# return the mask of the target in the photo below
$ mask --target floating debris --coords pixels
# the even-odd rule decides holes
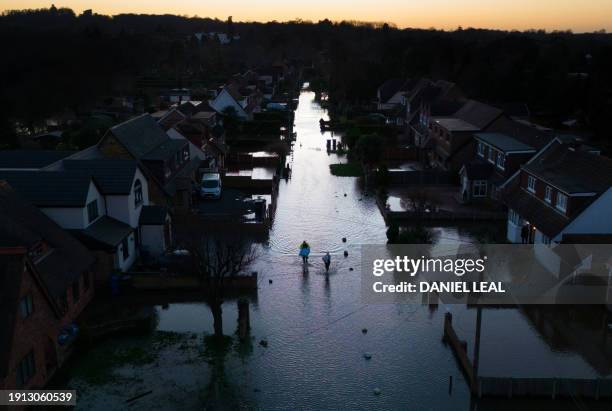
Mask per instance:
[[[344,197],[347,197],[347,193],[344,193]]]
[[[268,345],[268,341],[263,339],[258,343],[263,347],[267,347]]]
[[[363,334],[367,334],[368,331],[367,328],[363,328],[362,331]]]
[[[375,395],[379,395],[381,394],[381,390],[378,388],[374,388],[373,392]]]
[[[370,360],[372,357],[373,356],[369,353],[364,353],[363,356],[366,360]]]
[[[343,237],[342,240],[343,243],[346,243],[347,240],[346,237]]]
[[[353,271],[353,268],[351,267],[350,266],[349,271]]]
[[[348,251],[345,250],[344,253],[344,257],[348,257]]]
[[[273,280],[271,279],[269,279],[269,284],[272,284],[273,282]]]

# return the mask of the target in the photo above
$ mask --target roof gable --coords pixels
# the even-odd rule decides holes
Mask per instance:
[[[128,151],[135,159],[140,160],[146,154],[169,139],[164,131],[153,118],[148,114],[144,114],[110,128],[109,131]]]
[[[65,169],[81,173],[92,176],[98,184],[101,193],[105,195],[114,194],[129,194],[132,188],[132,184],[138,167],[137,162],[133,160],[115,159],[93,159],[91,160],[64,160],[64,165]]]
[[[485,129],[489,125],[503,114],[503,110],[474,100],[470,100],[455,113],[454,117],[458,118],[477,127],[481,130]]]
[[[86,202],[90,186],[95,183],[90,174],[77,171],[0,171],[0,179],[7,180],[9,184],[25,198],[32,203],[40,207],[84,207]]]

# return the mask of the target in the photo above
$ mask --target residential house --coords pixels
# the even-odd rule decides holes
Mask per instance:
[[[487,132],[474,134],[476,145],[472,158],[464,164],[460,171],[462,201],[467,202],[485,199],[498,199],[498,190],[517,170],[555,137],[553,130],[520,120],[516,120],[503,116],[490,125]]]
[[[253,119],[253,113],[259,111],[262,97],[258,90],[254,86],[238,88],[236,85],[227,85],[222,87],[217,95],[214,99],[209,101],[209,105],[217,112],[221,114],[227,114],[228,111],[233,111],[238,118],[249,121]]]
[[[107,280],[108,274],[113,270],[125,271],[130,268],[136,256],[136,235],[134,229],[128,224],[108,215],[108,209],[113,209],[113,202],[105,198],[100,184],[87,172],[72,170],[68,171],[8,171],[0,172],[0,179],[6,180],[16,191],[61,227],[69,231],[89,246],[96,244],[92,249],[104,249],[110,261],[102,260],[100,265],[96,268],[96,283],[102,283]]]
[[[94,290],[91,271],[96,259],[86,248],[43,213],[20,196],[5,182],[0,182],[0,314],[0,389],[28,389],[43,388],[70,355],[79,328],[74,323],[91,300]]]
[[[170,138],[167,134],[150,115],[144,114],[110,128],[98,144],[96,149],[105,157],[110,158],[131,159],[136,161],[146,175],[149,183],[149,193],[152,203],[159,205],[185,209],[190,207],[192,196],[192,187],[200,161],[191,158],[188,140]]]
[[[548,245],[565,242],[571,237],[573,241],[580,241],[581,237],[609,236],[612,232],[612,221],[609,217],[612,206],[612,160],[600,155],[596,149],[576,143],[574,139],[558,136],[522,167],[503,187],[502,200],[508,208],[507,235],[508,240],[513,243],[525,242]],[[526,239],[520,234],[527,234]]]
[[[394,78],[386,81],[377,89],[377,109],[380,111],[388,111],[397,109],[405,104],[404,97],[405,93],[411,90],[416,85],[416,81],[399,78]]]
[[[470,159],[474,150],[475,143],[473,135],[479,132],[485,131],[497,120],[503,116],[503,111],[495,107],[469,99],[456,113],[448,117],[435,117],[430,120],[430,136],[433,140],[435,147],[429,160],[431,164],[445,170],[454,171],[459,171],[463,165]]]

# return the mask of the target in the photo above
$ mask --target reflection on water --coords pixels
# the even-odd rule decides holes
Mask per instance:
[[[373,197],[365,194],[356,178],[333,177],[329,172],[329,164],[345,161],[343,157],[325,152],[325,143],[330,134],[320,132],[318,119],[328,117],[315,101],[313,93],[303,91],[295,117],[296,142],[290,160],[293,172],[290,181],[280,183],[276,215],[269,240],[254,268],[259,272],[260,283],[257,301],[251,302],[252,352],[245,356],[233,350],[224,356],[224,381],[232,383],[233,399],[240,405],[271,409],[291,409],[300,406],[316,409],[404,409],[469,410],[469,392],[451,351],[442,342],[443,313],[448,309],[454,313],[458,330],[469,341],[473,334],[474,312],[458,305],[434,310],[416,305],[364,305],[361,300],[360,279],[360,244],[385,244],[385,225]],[[199,397],[210,376],[209,361],[191,362],[186,375],[174,373],[176,379],[173,385],[151,383],[153,394],[139,402],[134,408],[163,408],[178,389],[184,397],[199,398],[199,402],[190,401],[184,408],[199,408],[210,400]],[[199,334],[212,332],[212,316],[206,304],[172,304],[166,309],[158,308],[159,321],[158,330]],[[443,244],[475,241],[468,229],[456,228],[434,228],[437,241]],[[225,334],[232,336],[236,333],[237,317],[236,301],[227,301],[223,306]],[[304,274],[296,251],[303,240],[308,240],[313,251],[308,272]],[[325,276],[321,257],[327,250],[333,255],[329,278]],[[85,390],[81,404],[92,404]],[[448,394],[451,375],[454,381],[452,393]],[[507,327],[511,325],[490,323],[491,327]],[[373,395],[374,388],[380,388],[382,395]],[[269,342],[267,348],[258,343],[262,340]],[[364,353],[371,353],[371,360],[364,359]]]

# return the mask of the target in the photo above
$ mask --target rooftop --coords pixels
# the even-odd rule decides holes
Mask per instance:
[[[64,160],[64,169],[92,176],[95,180],[103,194],[130,194],[137,167],[137,161],[120,159],[95,159],[91,160]]]
[[[167,135],[164,131],[157,123],[154,118],[147,114],[143,114],[113,127],[109,130],[134,158],[139,159],[169,139]]]
[[[572,144],[561,144],[558,140],[533,161],[523,166],[524,170],[535,175],[569,194],[576,193],[600,193],[612,187],[612,159],[581,150]]]
[[[461,119],[452,117],[445,117],[441,118],[435,118],[434,121],[449,131],[453,132],[468,132],[479,131],[480,128]]]
[[[166,160],[172,156],[183,147],[187,145],[187,141],[183,139],[172,139],[168,138],[168,140],[164,142],[146,154],[142,156],[142,160]]]
[[[511,152],[535,152],[536,150],[531,146],[521,142],[516,139],[505,134],[499,133],[477,133],[475,135],[476,139],[480,140],[506,153]]]
[[[87,228],[82,230],[73,230],[76,236],[89,247],[96,249],[112,249],[119,245],[133,230],[130,226],[126,224],[108,216],[102,216],[100,218]]]
[[[41,207],[84,207],[91,182],[93,181],[91,176],[80,171],[0,171],[0,180],[5,180],[22,196],[35,205]]]
[[[47,150],[0,150],[0,169],[39,169],[49,165],[58,161],[75,153],[75,151]]]

